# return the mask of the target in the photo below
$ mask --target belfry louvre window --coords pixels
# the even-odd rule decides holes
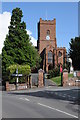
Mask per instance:
[[[62,55],[62,54],[59,50],[58,57],[61,57]]]
[[[47,35],[50,35],[50,30],[47,30]]]
[[[53,55],[51,51],[49,51],[48,54],[48,63],[53,63]]]

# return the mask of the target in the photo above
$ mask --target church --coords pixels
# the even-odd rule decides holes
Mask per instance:
[[[41,66],[42,69],[46,72],[47,72],[58,65],[62,65],[65,64],[66,58],[66,48],[64,47],[57,47],[56,34],[56,19],[50,20],[42,20],[42,18],[40,18],[40,21],[38,23],[38,33],[37,48],[39,53],[42,59]]]

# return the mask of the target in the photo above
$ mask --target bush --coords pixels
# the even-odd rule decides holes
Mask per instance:
[[[48,75],[49,73],[49,78],[56,77],[60,75],[60,71],[59,67],[55,67],[57,68],[53,68],[53,70],[49,70]]]
[[[31,72],[30,66],[28,65],[12,65],[8,67],[7,70],[8,79],[10,83],[14,83],[16,81],[16,77],[11,77],[13,76],[11,75],[16,73],[16,69],[18,68],[18,73],[24,75],[21,77],[19,77],[19,82],[22,83],[20,82],[25,82],[25,81],[27,77]]]

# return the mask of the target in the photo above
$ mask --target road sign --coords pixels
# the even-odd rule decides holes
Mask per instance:
[[[16,88],[17,90],[18,82],[18,77],[22,77],[23,75],[22,74],[18,74],[18,69],[17,67],[16,74],[12,74],[13,77],[17,77],[16,82]]]
[[[12,76],[17,77],[24,76],[21,74],[12,74]]]

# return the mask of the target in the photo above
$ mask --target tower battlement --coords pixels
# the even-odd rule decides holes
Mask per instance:
[[[55,18],[52,20],[43,20],[41,17],[40,19],[40,23],[49,24],[47,23],[52,24],[56,24],[56,19]]]

